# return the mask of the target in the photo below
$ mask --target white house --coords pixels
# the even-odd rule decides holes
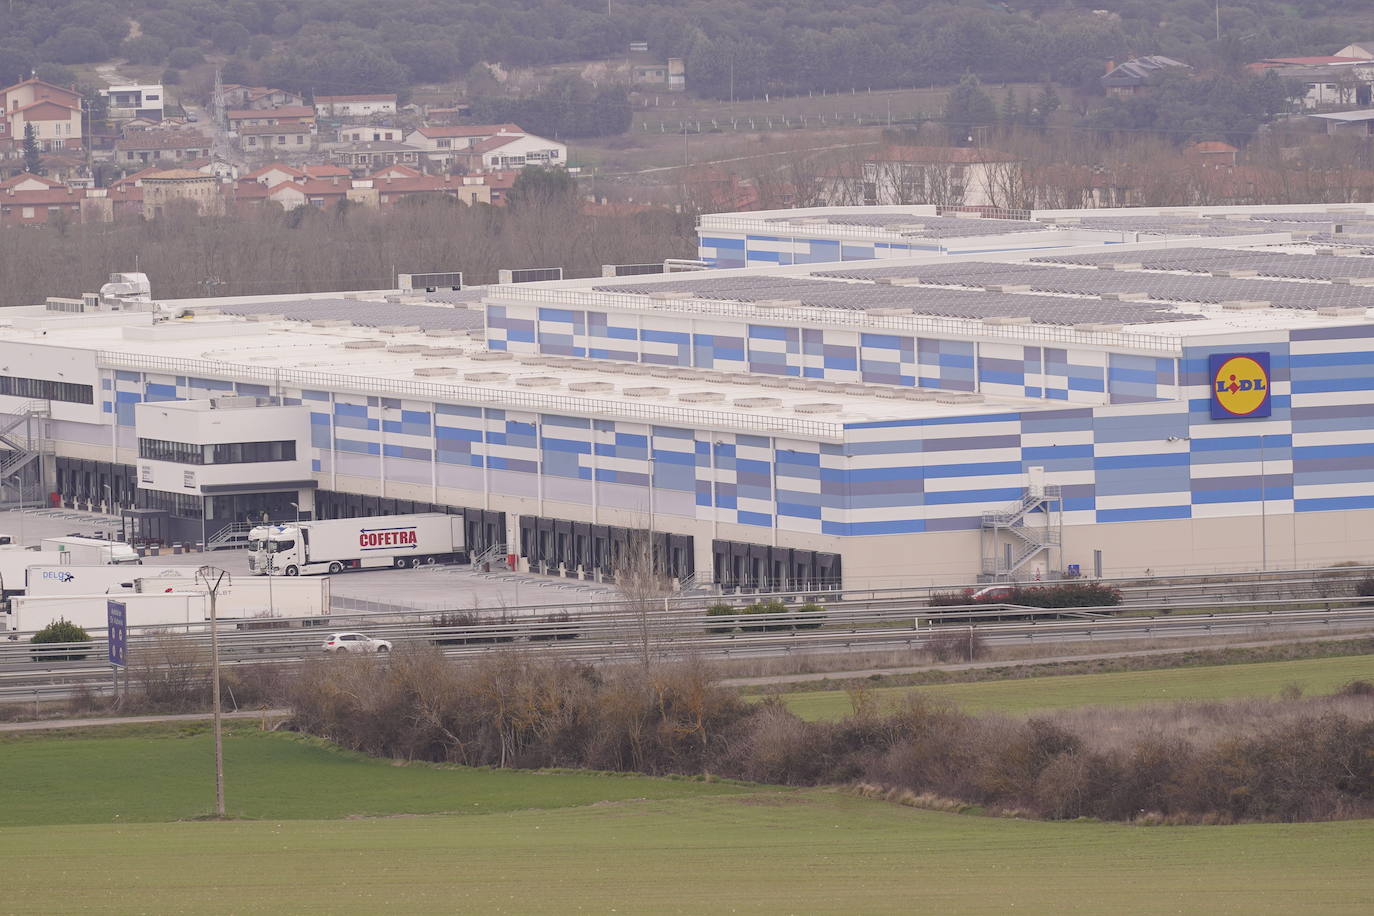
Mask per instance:
[[[164,118],[165,96],[162,84],[127,84],[125,85],[113,85],[100,92],[109,99],[109,116],[116,119],[133,118],[144,118],[157,123]]]
[[[520,168],[528,165],[567,166],[567,145],[530,134],[523,134],[518,136],[497,135],[471,145],[458,155],[468,171],[484,171],[497,169]]]
[[[396,113],[398,100],[396,94],[359,94],[355,95],[317,96],[313,99],[317,117],[347,118],[364,117]]]

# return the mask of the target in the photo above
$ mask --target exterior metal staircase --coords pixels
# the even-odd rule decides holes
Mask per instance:
[[[50,415],[48,401],[34,400],[21,405],[18,412],[0,425],[0,480],[4,480],[24,470],[28,465],[53,451],[52,441],[43,436],[40,421]]]
[[[475,569],[483,568],[488,563],[495,565],[506,562],[506,545],[502,543],[495,543],[472,555],[471,565]]]
[[[235,522],[226,525],[207,538],[206,550],[214,550],[226,548],[242,548],[247,546],[248,534],[255,525],[245,522]]]
[[[1045,555],[1047,569],[1056,569],[1049,561],[1049,553],[1062,545],[1062,489],[1056,485],[1029,486],[1021,500],[1003,510],[982,513],[982,574],[986,579],[1007,580],[1018,578],[1017,573],[1035,558]],[[1044,525],[1027,524],[1031,518],[1043,519]]]

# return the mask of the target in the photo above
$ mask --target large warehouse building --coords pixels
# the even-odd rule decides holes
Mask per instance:
[[[152,303],[138,292],[8,310],[0,328],[0,399],[7,470],[45,468],[33,485],[71,504],[140,508],[177,538],[217,540],[233,526],[269,518],[345,516],[435,510],[463,513],[473,552],[516,554],[538,572],[612,575],[634,531],[650,532],[667,572],[684,585],[877,587],[976,580],[1305,566],[1374,558],[1374,249],[1374,220],[1359,210],[1245,211],[1051,216],[981,249],[610,279],[523,284],[420,297],[370,293]],[[1088,218],[1120,220],[1115,239],[1084,240]],[[1014,235],[1062,233],[1061,245],[1020,246]],[[723,238],[722,218],[703,224],[703,246]],[[999,239],[995,219],[976,237]],[[912,210],[905,226],[932,218]]]

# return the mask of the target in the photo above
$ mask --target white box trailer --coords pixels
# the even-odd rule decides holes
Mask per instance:
[[[168,586],[194,583],[195,566],[167,567],[145,566],[52,564],[28,566],[25,595],[32,597],[50,595],[85,596],[102,593],[126,593],[139,590],[135,584],[142,580],[151,583],[142,590],[150,593],[156,590],[150,585],[163,579],[168,580]]]
[[[338,573],[344,570],[387,567],[410,567],[452,561],[465,551],[463,516],[438,513],[369,517],[256,527],[249,534],[250,568],[257,575],[294,576],[321,573]]]
[[[42,629],[60,618],[76,624],[93,636],[104,633],[107,625],[107,601],[118,600],[126,604],[126,624],[131,627],[176,625],[203,622],[208,615],[208,602],[205,594],[182,593],[149,595],[129,594],[124,595],[44,596],[36,597],[18,596],[11,599],[6,622],[8,630],[28,633]]]
[[[128,543],[78,536],[46,538],[41,541],[41,548],[65,554],[61,562],[86,565],[139,564],[143,562],[137,553]]]
[[[134,581],[131,590],[116,586],[102,594],[17,596],[11,599],[3,627],[9,631],[31,632],[41,629],[61,617],[82,627],[92,634],[105,632],[108,600],[124,602],[128,627],[184,625],[209,621],[208,595],[193,579],[158,578]],[[235,580],[219,596],[215,613],[220,621],[248,621],[275,618],[311,618],[303,625],[323,624],[330,614],[329,579],[301,581]]]
[[[61,562],[62,558],[61,554],[55,551],[24,550],[16,549],[2,549],[0,553],[0,593],[6,596],[26,592],[29,569],[34,566],[55,566]]]

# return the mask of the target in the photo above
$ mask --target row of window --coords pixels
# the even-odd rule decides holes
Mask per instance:
[[[166,511],[172,518],[199,519],[203,514],[203,498],[198,495],[182,493],[171,493],[148,489],[139,489],[138,498],[141,508],[160,509]]]
[[[6,395],[41,400],[47,400],[83,404],[93,404],[93,387],[88,385],[12,376],[0,375],[0,395]]]
[[[139,458],[194,465],[251,463],[296,460],[296,440],[280,440],[202,445],[139,437]]]

